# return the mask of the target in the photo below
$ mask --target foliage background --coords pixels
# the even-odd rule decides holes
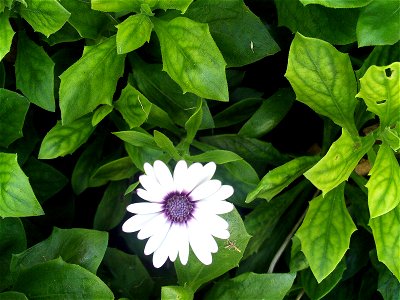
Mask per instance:
[[[396,0],[227,0],[223,1],[201,0],[160,1],[144,0],[0,0],[0,299],[21,299],[47,297],[54,299],[110,299],[114,298],[215,299],[398,299],[400,295],[400,171],[399,164],[400,132],[399,53],[400,3]],[[133,192],[145,162],[161,159],[171,164],[182,158],[190,162],[214,161],[219,164],[216,177],[236,188],[231,200],[238,209],[224,216],[230,223],[231,239],[218,242],[220,247],[211,266],[204,267],[191,255],[188,266],[169,263],[159,270],[152,267],[151,258],[143,255],[144,242],[121,232],[121,224],[127,217],[125,207],[138,199]]]

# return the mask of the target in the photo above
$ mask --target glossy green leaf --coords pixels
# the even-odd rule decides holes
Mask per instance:
[[[2,280],[0,282],[0,292],[7,288],[12,284],[12,279],[10,273],[10,264],[12,255],[20,252],[26,249],[27,243],[25,232],[22,222],[17,218],[0,218],[0,272]],[[4,299],[5,296],[0,295],[0,299]]]
[[[314,4],[318,4],[326,7],[337,8],[351,8],[362,7],[367,5],[374,0],[300,0],[300,1],[303,5]]]
[[[235,67],[247,65],[263,58],[269,55],[273,55],[280,50],[278,46],[260,19],[252,13],[242,0],[227,0],[223,1],[203,0],[197,0],[190,6],[185,15],[195,21],[209,24],[210,32],[229,67]]]
[[[178,17],[170,21],[164,21],[158,20],[154,23],[154,27],[160,42],[161,50],[163,61],[163,68],[173,80],[179,84],[184,93],[191,92],[201,97],[217,100],[228,101],[228,89],[225,72],[225,68],[226,64],[222,55],[212,38],[207,24],[199,23],[184,17]]]
[[[99,180],[109,180],[116,181],[129,178],[131,177],[138,171],[135,166],[134,166],[130,157],[126,156],[127,157],[120,158],[107,163],[101,166],[93,173],[92,178]]]
[[[205,299],[219,299],[223,300],[238,299],[259,299],[282,300],[289,291],[297,274],[293,273],[260,274],[250,273],[245,273],[233,278],[218,282],[207,295]]]
[[[112,133],[122,140],[134,146],[141,147],[146,147],[155,149],[159,149],[158,145],[155,143],[154,139],[151,135],[136,131],[121,131]]]
[[[400,33],[398,29],[400,26],[400,4],[398,1],[378,0],[374,0],[369,5],[362,9],[357,24],[357,38],[359,47],[374,45],[387,45],[396,43],[400,38]]]
[[[312,272],[319,283],[332,273],[342,259],[350,244],[350,238],[356,228],[346,208],[344,196],[344,183],[324,196],[321,195],[311,201],[310,205],[302,225],[297,231],[296,235],[301,241],[301,247],[310,265]]]
[[[295,97],[291,89],[285,88],[286,89],[281,89],[272,96],[263,102],[260,107],[243,126],[240,130],[238,134],[244,136],[257,138],[263,136],[277,126],[289,111],[293,103],[294,97]]]
[[[137,256],[125,253],[115,248],[107,248],[101,267],[99,270],[100,276],[104,280],[109,283],[111,288],[114,292],[116,297],[125,297],[131,299],[150,299],[149,295],[151,294],[153,286],[153,281],[140,260]]]
[[[141,14],[136,14],[129,17],[117,26],[118,30],[116,37],[117,49],[118,54],[128,53],[141,47],[145,42],[149,42],[151,34],[153,28],[153,24],[148,16]]]
[[[155,147],[157,148],[152,148],[144,146],[135,146],[126,142],[124,143],[125,149],[132,160],[135,166],[140,170],[144,171],[143,165],[147,162],[153,162],[156,160],[168,160],[170,157],[162,150],[157,146]]]
[[[330,44],[321,40],[305,37],[297,33],[290,47],[288,67],[285,75],[290,82],[296,94],[296,99],[311,107],[314,111],[328,117],[338,125],[345,128],[354,136],[359,136],[354,123],[354,112],[357,102],[355,98],[357,91],[357,85],[349,56],[338,51]]]
[[[67,124],[84,115],[94,110],[98,105],[103,104],[112,105],[112,98],[116,88],[117,81],[122,75],[124,67],[124,55],[116,55],[116,46],[115,37],[111,37],[101,43],[94,46],[87,46],[82,57],[65,71],[60,75],[61,81],[59,94],[60,96],[60,105],[62,120],[63,124]]]
[[[305,6],[298,0],[285,1],[277,0],[275,2],[278,14],[279,25],[288,27],[293,33],[298,32],[306,36],[317,38],[327,41],[332,44],[346,45],[356,41],[356,26],[360,10],[359,8],[351,9],[341,9],[325,7],[320,5],[309,5]],[[343,2],[347,0],[339,0]]]
[[[55,110],[54,87],[54,63],[44,50],[29,39],[26,34],[20,32],[18,42],[18,51],[15,66],[16,82],[16,86],[28,99],[31,102],[46,110],[54,112]]]
[[[130,128],[138,127],[144,123],[147,119],[149,115],[152,105],[150,101],[135,88],[129,84],[122,90],[121,96],[118,101],[115,102],[115,107],[122,115],[125,121],[129,124]]]
[[[54,227],[53,231],[49,238],[33,246],[21,253],[13,256],[11,264],[11,271],[16,274],[29,269],[42,263],[60,257],[65,261],[69,263],[79,265],[84,268],[95,274],[105,253],[108,241],[108,233],[99,231],[86,229],[61,229]]]
[[[400,79],[400,62],[396,62],[390,65],[382,67],[372,66],[367,70],[364,76],[360,79],[361,87],[360,91],[357,95],[357,97],[363,98],[369,110],[379,116],[380,120],[380,124],[382,128],[395,124],[396,122],[400,120],[400,85],[398,84]]]
[[[180,10],[183,14],[187,8],[193,0],[156,0],[158,1],[150,0],[117,0],[119,1],[111,0],[92,0],[92,9],[97,10],[109,12],[120,12],[124,11],[135,12],[140,12],[141,5],[147,4],[151,9],[165,9],[163,10],[171,9],[175,9]]]
[[[371,148],[375,141],[373,135],[360,138],[358,142],[354,142],[351,136],[346,130],[342,130],[342,135],[338,140],[334,142],[327,153],[316,165],[306,172],[304,174],[306,178],[310,180],[313,184],[325,194],[337,186],[344,181],[348,179],[350,175],[360,160],[365,154]]]
[[[19,138],[23,136],[22,129],[29,106],[29,103],[27,99],[21,95],[17,93],[4,89],[0,88],[0,146],[7,147],[13,142]]]
[[[129,185],[125,191],[124,196],[128,195],[129,194],[133,193],[133,192],[139,184],[140,182],[138,181],[134,183],[130,185]]]
[[[114,299],[113,293],[104,282],[101,281],[97,276],[78,265],[66,263],[60,258],[48,261],[36,265],[21,272],[14,286],[15,291],[23,292],[29,299],[37,298],[58,300],[65,299]]]
[[[71,123],[64,125],[61,124],[61,121],[58,121],[56,125],[47,133],[42,142],[39,153],[39,159],[50,159],[62,156],[73,153],[77,149],[84,143],[85,143],[90,136],[94,129],[91,123],[92,115],[87,116],[83,117],[76,120]]]
[[[110,19],[106,15],[96,11],[92,10],[90,6],[90,1],[63,0],[60,0],[61,5],[71,13],[71,14],[67,22],[74,27],[81,37],[94,39],[98,38],[101,34],[106,28],[109,23]]]
[[[245,249],[250,238],[246,231],[242,219],[236,209],[228,214],[224,214],[223,217],[229,224],[229,231],[231,235],[229,240],[217,240],[217,242],[219,249],[217,253],[213,254],[213,263],[210,265],[205,265],[198,260],[192,251],[190,252],[188,264],[184,266],[177,260],[175,264],[179,284],[187,287],[195,291],[203,284],[223,274],[229,270],[237,266],[243,255]]]
[[[325,296],[339,283],[342,278],[343,274],[346,269],[346,264],[344,260],[341,260],[337,267],[335,269],[330,275],[320,282],[318,283],[313,274],[309,269],[301,273],[301,282],[307,295],[312,299],[318,300],[323,298]]]
[[[44,215],[44,213],[33,192],[27,176],[23,172],[18,164],[16,154],[0,153],[0,217],[19,217]]]
[[[159,147],[159,148],[164,150],[171,157],[176,160],[178,160],[182,157],[181,156],[170,139],[167,136],[160,132],[156,130],[154,130],[154,140]]]
[[[116,182],[111,182],[106,189],[102,198],[97,208],[96,213],[94,218],[93,229],[108,231],[117,226],[122,220],[126,212],[126,208],[131,202],[131,195],[125,196],[124,195],[127,185],[125,181],[120,181]]]
[[[372,229],[377,251],[378,259],[388,267],[388,268],[400,282],[400,260],[398,259],[400,251],[400,243],[398,242],[400,239],[400,205],[399,205],[389,212],[381,216],[371,219],[369,224]]]
[[[25,294],[19,292],[10,291],[6,292],[0,293],[0,300],[28,300],[28,299],[25,295]]]
[[[66,177],[59,171],[50,165],[40,161],[32,157],[31,156],[23,166],[24,171],[29,178],[32,187],[37,197],[41,202],[46,200],[60,191],[68,182],[68,178]]]
[[[231,105],[224,110],[218,113],[214,117],[215,127],[217,128],[226,127],[237,124],[241,123],[249,119],[253,114],[260,106],[260,105],[264,100],[260,98],[247,98],[231,104]]]
[[[376,160],[370,172],[371,176],[367,184],[368,192],[368,204],[370,211],[371,218],[379,217],[389,212],[399,205],[400,201],[400,167],[394,154],[390,147],[384,144],[380,146]]]
[[[92,125],[93,127],[98,125],[103,119],[113,111],[114,107],[111,105],[101,105],[94,111],[92,119]]]
[[[161,300],[170,300],[174,299],[185,300],[191,300],[194,298],[194,294],[192,290],[183,286],[163,286],[161,290]]]
[[[70,17],[70,13],[56,0],[49,0],[45,1],[39,0],[25,0],[26,5],[19,5],[19,12],[22,17],[31,25],[34,30],[43,34],[48,37],[60,29]]]
[[[286,187],[310,168],[318,161],[318,158],[314,156],[302,156],[294,159],[285,164],[270,171],[263,177],[257,186],[256,189],[249,193],[246,199],[247,203],[251,202],[257,198],[261,198],[269,201],[282,191]]]
[[[201,154],[186,157],[186,161],[187,160],[195,162],[214,162],[217,164],[224,164],[230,162],[242,160],[240,156],[233,152],[225,150],[211,150],[205,152]]]
[[[10,50],[12,42],[13,37],[15,33],[12,28],[9,22],[9,13],[10,12],[6,11],[4,12],[0,12],[0,62],[4,57]]]

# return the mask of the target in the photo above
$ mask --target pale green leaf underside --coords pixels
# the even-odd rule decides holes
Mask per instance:
[[[164,21],[158,20],[154,22],[155,30],[160,41],[163,64],[163,68],[173,80],[179,84],[184,93],[191,92],[201,97],[210,99],[228,101],[228,88],[225,73],[225,68],[226,64],[222,55],[212,38],[207,24],[199,23],[184,17],[178,17],[170,21]]]
[[[331,45],[324,41],[317,39],[305,37],[297,33],[290,48],[288,66],[285,74],[295,91],[297,100],[311,107],[315,112],[328,117],[338,125],[345,128],[354,136],[358,135],[354,122],[354,110],[357,103],[355,96],[357,92],[357,84],[349,56],[338,51]]]
[[[371,218],[377,217],[389,212],[399,204],[400,200],[400,167],[394,154],[390,147],[388,145],[382,144],[380,148],[373,167],[370,173],[371,176],[367,184],[368,192],[368,202]]]
[[[326,7],[337,8],[351,8],[362,7],[367,5],[374,0],[300,0],[300,1],[303,5],[314,4],[318,4]]]
[[[141,14],[136,14],[129,17],[117,26],[118,30],[116,37],[117,49],[118,54],[128,53],[141,47],[145,42],[149,42],[151,34],[153,28],[153,24],[148,16]]]
[[[80,117],[94,110],[98,105],[103,104],[112,105],[112,98],[116,88],[117,81],[123,72],[125,55],[116,55],[116,46],[115,35],[99,44],[94,46],[86,47],[83,56],[76,62],[60,75],[61,81],[59,94],[60,96],[60,106],[63,124],[67,124]]]
[[[384,66],[380,67],[376,66],[371,66],[366,72],[364,76],[360,79],[361,87],[360,91],[357,95],[357,97],[362,97],[366,104],[367,104],[368,110],[374,113],[380,117],[381,124],[382,128],[392,125],[400,120],[400,62],[395,62],[388,66]]]
[[[73,153],[77,149],[84,143],[85,143],[91,134],[94,129],[91,122],[93,116],[89,115],[81,118],[71,123],[66,125],[62,125],[60,121],[47,133],[42,142],[39,153],[39,159],[50,159],[62,156]]]
[[[385,214],[376,218],[372,219],[369,224],[371,226],[377,250],[378,258],[381,262],[383,262],[396,277],[400,281],[400,210],[400,204],[396,208]]]
[[[332,272],[341,260],[349,247],[351,234],[356,230],[356,228],[346,208],[344,197],[344,183],[342,185],[328,193],[323,197],[322,195],[312,200],[302,225],[298,230],[296,235],[301,241],[301,247],[310,265],[310,267],[317,281],[320,282]]]
[[[332,144],[326,155],[312,168],[303,175],[312,182],[318,189],[322,190],[324,194],[331,190],[347,179],[365,153],[371,148],[375,140],[372,135],[360,138],[358,142],[354,142],[351,136],[346,130],[342,130],[342,134],[340,138]]]
[[[12,28],[9,22],[9,13],[7,12],[4,12],[0,13],[0,62],[6,54],[10,51],[11,46],[13,37],[15,33]]]
[[[175,9],[179,10],[184,13],[193,0],[91,0],[92,9],[97,10],[109,12],[120,12],[124,11],[133,12],[140,12],[141,6],[142,4],[147,5],[152,9],[165,9],[163,10],[171,9]]]
[[[270,200],[278,194],[292,182],[306,171],[313,165],[317,162],[318,158],[314,156],[306,156],[302,157],[298,157],[268,172],[261,180],[256,189],[250,192],[246,199],[247,204],[257,198],[262,198],[268,201]]]
[[[43,215],[44,213],[34,194],[28,179],[18,164],[16,154],[0,153],[0,217],[4,218],[7,217],[21,217]]]
[[[34,30],[42,33],[48,37],[53,33],[59,30],[66,22],[71,14],[56,0],[25,0],[27,6],[19,5],[20,9],[20,13],[23,18],[32,26]]]

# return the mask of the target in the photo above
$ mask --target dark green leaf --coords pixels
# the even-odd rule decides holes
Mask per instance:
[[[11,291],[7,292],[0,293],[0,300],[28,300],[28,299],[25,295],[25,294],[17,292]]]
[[[131,201],[131,195],[125,196],[124,195],[127,185],[125,181],[120,181],[116,182],[111,182],[108,186],[97,208],[96,213],[94,219],[93,228],[99,230],[103,230],[107,231],[117,226],[122,220],[126,212],[126,208]]]
[[[15,290],[24,293],[30,299],[52,299],[56,300],[67,299],[110,299],[114,299],[113,294],[106,284],[100,280],[97,276],[78,265],[66,263],[60,257],[59,258],[35,265],[21,272],[14,286]]]
[[[279,47],[269,33],[265,26],[257,16],[252,13],[242,0],[227,0],[223,1],[203,0],[197,0],[190,6],[185,15],[193,20],[209,24],[210,32],[223,55],[229,67],[235,67],[249,64],[261,59],[268,55],[272,55],[279,51]]]
[[[73,121],[73,122],[62,126],[61,121],[60,121],[47,133],[42,142],[39,153],[39,159],[50,159],[62,156],[73,153],[77,149],[83,144],[87,141],[94,129],[91,122],[93,116],[89,115]]]
[[[385,265],[379,262],[376,256],[376,251],[371,256],[371,260],[374,267],[379,273],[378,280],[378,285],[377,289],[381,294],[385,300],[397,300],[400,295],[400,282],[388,269]]]
[[[44,215],[44,213],[38,201],[37,200],[29,183],[28,178],[23,172],[18,164],[16,154],[0,153],[0,217],[19,217]]]
[[[40,0],[24,0],[26,3],[26,5],[19,5],[19,12],[22,17],[32,26],[34,30],[42,33],[48,37],[52,34],[59,30],[65,23],[69,19],[70,13],[56,0],[48,0],[44,1]]]
[[[253,114],[259,107],[263,100],[264,99],[258,98],[247,98],[232,104],[227,108],[214,116],[215,126],[216,128],[225,127],[237,124],[242,122],[250,118]]]
[[[193,291],[188,288],[181,286],[163,286],[161,290],[161,300],[170,300],[174,299],[185,300],[191,300],[195,297]]]
[[[228,101],[228,89],[225,72],[225,62],[222,55],[211,36],[207,24],[199,23],[183,17],[178,17],[170,21],[164,21],[153,19],[155,30],[160,41],[163,64],[163,68],[173,80],[179,84],[184,93],[191,92],[201,97],[217,100]]]
[[[107,163],[101,166],[93,173],[92,178],[96,180],[109,180],[116,181],[129,178],[135,174],[138,170],[133,164],[131,159],[127,155],[127,157],[120,158]]]
[[[25,117],[29,107],[29,103],[27,99],[21,95],[17,93],[4,89],[0,88],[0,146],[7,147],[13,142],[22,136],[22,128],[24,123]]]
[[[15,66],[16,82],[16,86],[29,100],[31,102],[46,110],[54,112],[55,110],[54,87],[54,63],[43,49],[30,40],[24,33],[20,33],[18,41],[18,51]]]
[[[116,55],[116,48],[115,35],[94,46],[87,46],[81,58],[60,75],[61,81],[59,94],[60,96],[60,106],[63,124],[67,124],[84,115],[94,110],[98,105],[103,104],[111,105],[113,95],[115,91],[117,81],[122,75],[124,67],[124,55]]]
[[[11,46],[13,37],[15,33],[12,28],[9,22],[9,13],[8,11],[2,12],[0,9],[0,62],[6,54],[10,51]]]
[[[55,227],[50,237],[19,254],[13,256],[11,264],[11,269],[12,273],[17,274],[25,270],[29,271],[32,267],[37,266],[44,262],[49,262],[53,259],[60,257],[65,261],[69,263],[79,265],[84,268],[95,274],[105,253],[108,241],[108,233],[99,231],[86,229],[60,229]]]

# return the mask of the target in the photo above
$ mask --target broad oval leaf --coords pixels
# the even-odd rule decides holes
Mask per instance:
[[[61,82],[59,94],[62,119],[63,124],[69,123],[82,116],[94,110],[98,105],[103,104],[111,105],[117,82],[122,75],[124,67],[124,61],[125,55],[116,55],[116,46],[115,35],[94,46],[86,47],[83,56],[76,62],[60,75]]]
[[[185,157],[186,160],[194,162],[214,162],[217,164],[223,164],[235,161],[243,160],[240,156],[233,152],[225,150],[211,150],[201,154]]]
[[[42,33],[48,37],[52,34],[59,30],[65,24],[71,14],[56,0],[23,0],[26,2],[26,6],[21,4],[19,6],[19,12],[22,17],[32,26],[34,30]]]
[[[107,163],[101,166],[93,173],[92,178],[98,180],[109,180],[116,181],[129,178],[135,174],[138,171],[132,162],[129,156],[125,156],[127,157],[120,158]]]
[[[374,218],[383,215],[398,206],[400,202],[400,167],[394,154],[390,147],[388,145],[382,144],[379,150],[373,167],[370,172],[371,176],[367,184],[368,192],[368,202],[371,218]]]
[[[51,235],[45,240],[33,246],[21,253],[13,256],[10,268],[12,272],[16,274],[28,269],[45,261],[50,261],[55,258],[62,257],[64,261],[73,264],[79,265],[84,268],[95,274],[100,264],[106,250],[108,241],[108,233],[99,231],[86,229],[60,229],[55,227]]]
[[[173,143],[167,136],[160,132],[156,130],[154,130],[154,140],[159,147],[159,148],[163,150],[170,155],[170,157],[176,160],[176,161],[180,160],[181,156],[178,151],[175,147]]]
[[[372,229],[377,251],[378,259],[387,266],[390,271],[396,276],[397,280],[400,280],[400,259],[399,261],[400,245],[399,241],[400,239],[400,205],[389,212],[381,216],[371,219],[369,224]]]
[[[384,66],[380,67],[376,66],[371,66],[360,80],[361,86],[360,92],[355,96],[363,98],[369,110],[379,116],[381,122],[380,126],[384,128],[388,126],[393,125],[400,120],[400,87],[399,83],[400,79],[400,62],[395,62],[388,66]]]
[[[4,89],[0,88],[0,146],[7,147],[13,142],[19,138],[23,136],[22,130],[25,118],[27,112],[29,107],[29,103],[27,99],[21,95],[17,93]]]
[[[259,299],[278,300],[282,300],[289,291],[293,283],[297,273],[289,273],[259,274],[248,272],[250,273],[245,273],[230,279],[217,282],[204,299],[210,300],[215,299],[225,300],[238,299]]]
[[[149,134],[136,131],[121,131],[112,133],[122,140],[134,146],[139,147],[143,147],[155,149],[160,149],[154,140],[154,138]]]
[[[346,208],[344,196],[344,183],[324,196],[321,195],[311,201],[310,205],[302,225],[298,230],[296,235],[301,241],[301,247],[310,265],[312,272],[319,283],[329,275],[336,267],[342,259],[350,244],[350,238],[356,227],[351,218]]]
[[[163,64],[163,68],[175,82],[179,84],[184,93],[191,92],[201,97],[217,100],[228,101],[228,89],[225,72],[225,68],[226,64],[222,55],[211,36],[208,25],[196,22],[184,17],[178,17],[170,21],[165,21],[153,19],[155,30],[160,41]]]
[[[9,22],[9,13],[7,9],[6,11],[2,12],[0,12],[0,62],[4,57],[10,50],[12,42],[13,37],[15,33],[12,28]]]
[[[349,56],[338,51],[331,45],[324,41],[312,38],[305,37],[297,33],[290,47],[288,66],[285,74],[295,91],[297,100],[309,106],[316,112],[328,117],[338,125],[345,128],[354,136],[359,136],[354,121],[354,112],[357,102],[355,98],[357,91],[357,84]]]
[[[24,293],[30,300],[35,298],[60,300],[65,299],[110,299],[114,299],[113,294],[109,287],[94,274],[90,272],[78,265],[66,263],[60,257],[34,266],[21,272],[14,286],[14,290]]]
[[[364,8],[361,11],[357,24],[357,38],[359,47],[366,46],[395,44],[400,38],[400,31],[397,29],[400,28],[400,4],[398,1],[384,0],[374,0]]]
[[[118,30],[116,37],[117,49],[118,54],[122,54],[130,52],[139,48],[146,42],[149,42],[151,34],[153,28],[153,24],[148,16],[141,14],[136,14],[129,17],[117,26]]]
[[[22,217],[43,215],[44,213],[34,194],[30,184],[29,183],[28,178],[23,172],[17,162],[17,154],[0,153],[0,217]]]
[[[25,33],[21,32],[19,35],[17,56],[15,66],[16,82],[16,86],[29,100],[31,102],[46,110],[53,112],[55,111],[54,86],[54,63],[44,50],[29,39]]]
[[[190,288],[195,291],[203,284],[223,274],[233,268],[237,266],[242,257],[250,237],[246,231],[241,217],[235,208],[232,212],[223,215],[223,217],[229,224],[229,232],[232,234],[228,240],[216,240],[219,248],[218,252],[213,255],[213,263],[207,266],[203,264],[197,259],[192,251],[189,255],[189,260],[186,266],[181,264],[179,260],[175,260],[175,266],[178,278],[180,284]]]
[[[365,154],[371,148],[375,141],[374,136],[372,135],[360,138],[358,142],[354,142],[351,136],[346,130],[342,130],[342,134],[340,138],[332,144],[328,152],[316,165],[303,174],[308,179],[319,189],[325,194],[337,186],[344,181],[348,179],[351,173],[357,165],[360,160]]]
[[[367,5],[373,1],[374,0],[300,0],[300,2],[304,5],[313,4],[317,4],[322,5],[326,7],[337,8],[351,8],[362,7]]]
[[[261,198],[265,199],[269,201],[278,194],[291,183],[300,176],[317,162],[318,158],[314,156],[306,156],[302,157],[298,157],[268,172],[261,180],[257,186],[255,190],[251,191],[248,195],[246,199],[246,203],[252,202],[255,198]]]
[[[85,143],[90,136],[94,129],[91,122],[93,116],[89,115],[76,120],[69,124],[64,125],[63,126],[59,120],[56,125],[47,133],[42,142],[39,153],[39,159],[50,159],[69,154],[73,153],[77,149],[84,143]]]

